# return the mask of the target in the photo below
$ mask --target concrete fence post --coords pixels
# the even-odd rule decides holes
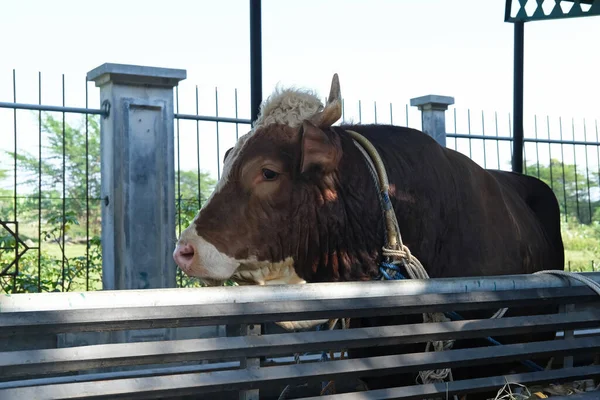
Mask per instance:
[[[174,148],[174,125],[173,88],[186,78],[186,70],[105,63],[87,73],[87,79],[100,88],[101,106],[109,109],[109,115],[101,118],[101,166],[103,289],[108,290],[176,287],[176,269],[171,255],[175,241]]]
[[[454,98],[448,96],[429,95],[411,99],[410,102],[411,106],[416,106],[422,112],[422,131],[433,138],[441,145],[445,147],[446,145],[446,135],[445,112],[448,108],[448,106],[454,104]]]

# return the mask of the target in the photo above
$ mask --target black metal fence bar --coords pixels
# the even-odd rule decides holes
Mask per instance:
[[[498,141],[512,141],[512,137],[506,136],[493,136],[487,135],[467,134],[447,133],[446,135],[448,138],[467,139],[493,140]]]
[[[14,218],[7,218],[8,214],[0,216],[0,220],[14,219],[14,235],[5,229],[14,244],[14,261],[8,261],[10,269],[5,268],[0,272],[3,290],[14,293],[23,291],[36,292],[57,290],[66,291],[71,290],[70,285],[74,280],[84,279],[86,291],[90,289],[90,222],[91,202],[100,200],[90,195],[90,182],[92,178],[90,147],[90,116],[108,116],[109,107],[89,108],[87,80],[85,84],[85,107],[66,107],[65,75],[61,75],[61,105],[43,105],[42,100],[42,73],[37,72],[37,103],[18,102],[16,71],[12,70],[12,102],[0,102],[0,109],[12,110],[14,147],[9,151],[7,147],[4,156],[9,156],[13,160],[12,196],[0,195],[0,199],[12,201]],[[69,256],[66,247],[67,225],[82,225],[85,231],[85,249],[80,256]],[[32,139],[37,137],[37,144],[20,138],[19,132],[25,124],[18,122],[20,110],[35,111],[36,128],[29,130]],[[78,115],[85,116],[85,124],[79,129],[67,123],[67,115]],[[45,241],[51,241],[59,247],[60,256],[41,250]],[[73,190],[73,165],[81,178],[81,190]],[[73,220],[70,215],[73,203],[82,203],[79,214]],[[58,117],[44,116],[43,112],[60,113]],[[31,152],[19,153],[21,146],[29,147]],[[25,244],[28,237],[36,244]],[[97,146],[93,153],[100,152]],[[50,156],[43,154],[49,150]]]
[[[55,112],[74,113],[82,114],[99,115],[103,116],[107,115],[109,111],[106,109],[99,109],[59,106],[55,106],[36,104],[0,102],[0,108],[15,109]],[[228,123],[247,124],[251,123],[250,119],[213,116],[186,114],[181,114],[175,113],[174,115],[175,119]]]
[[[531,143],[541,143],[552,144],[567,145],[590,146],[600,146],[600,142],[596,141],[588,141],[566,140],[547,139],[541,138],[528,138],[524,138],[524,142]],[[466,139],[483,140],[506,141],[512,141],[512,137],[506,136],[477,135],[475,134],[464,134],[448,133],[447,136],[449,138]]]
[[[559,202],[562,217],[565,223],[562,229],[564,234],[570,236],[573,230],[579,230],[576,234],[583,241],[573,244],[574,248],[567,248],[576,265],[575,270],[589,270],[591,265],[597,264],[597,251],[592,249],[593,246],[585,244],[585,250],[579,247],[583,243],[588,243],[592,234],[593,222],[597,220],[600,213],[600,143],[597,132],[597,121],[571,119],[571,133],[563,132],[563,118],[559,117],[552,120],[549,116],[545,116],[546,128],[539,127],[537,115],[533,115],[531,122],[527,124],[526,135],[523,139],[523,170],[524,174],[536,177],[547,183],[553,190]],[[513,119],[508,115],[508,134],[499,135],[497,112],[493,116],[496,127],[496,134],[486,134],[483,113],[479,132],[471,130],[471,121],[469,109],[466,113],[466,119],[458,121],[456,107],[449,116],[453,118],[454,132],[446,132],[446,137],[453,140],[452,148],[468,156],[485,168],[489,168],[490,155],[498,157],[494,168],[507,170],[511,168],[507,154],[508,146],[501,152],[499,147],[506,142],[512,150],[514,139],[511,129]],[[483,145],[483,152],[474,151],[474,140]],[[491,152],[490,141],[496,145],[495,155]],[[587,266],[581,257],[587,257],[588,261]],[[571,268],[570,262],[566,264]]]
[[[38,150],[38,194],[37,198],[38,202],[38,227],[42,227],[42,214],[41,210],[42,198],[42,145],[41,147],[42,139],[42,111],[38,110],[38,143],[40,143]],[[37,237],[38,241],[37,256],[37,272],[38,276],[37,283],[37,291],[41,293],[41,279],[42,269],[41,264],[42,248],[41,244],[42,240],[42,234],[41,229],[38,228]],[[41,83],[42,79],[41,72],[38,72],[38,104],[42,105],[42,94]],[[87,162],[86,165],[86,179],[88,174],[87,169]],[[87,91],[86,93],[86,103],[87,101]]]
[[[15,268],[14,273],[12,276],[13,288],[16,287],[16,278],[19,271],[19,261],[20,257],[18,244],[19,242],[18,206],[16,199],[18,194],[17,185],[18,180],[17,177],[18,171],[16,157],[18,149],[17,124],[17,112],[15,108],[13,111],[13,127],[14,149],[15,158],[14,169],[14,183],[13,194],[15,199],[13,209],[14,214],[15,228],[14,232],[15,236],[15,249],[14,254],[15,260]],[[13,69],[12,79],[13,77],[13,102],[17,103],[16,75],[16,71]]]
[[[239,124],[251,125],[251,119],[239,118],[238,101],[238,92],[235,88],[233,107],[235,117],[220,117],[220,95],[218,87],[214,87],[214,95],[212,103],[214,107],[214,115],[200,115],[200,105],[198,84],[195,88],[194,98],[187,99],[188,103],[193,101],[195,114],[180,112],[180,92],[179,87],[175,87],[175,114],[174,112],[176,143],[176,208],[176,230],[178,235],[193,216],[202,206],[211,189],[210,184],[211,178],[206,179],[206,172],[201,169],[201,159],[207,152],[202,146],[202,138],[216,139],[215,147],[211,146],[211,150],[214,148],[216,152],[216,179],[220,178],[222,167],[221,149],[223,136],[231,138],[228,134],[222,135],[220,123],[235,125],[235,140],[239,140]],[[191,149],[195,147],[195,165],[192,169],[190,163],[183,167],[182,160],[183,149]],[[183,287],[191,285],[197,286],[198,282],[186,276],[178,269],[176,279],[179,286]],[[195,122],[195,130],[188,125],[186,130],[180,123],[184,121],[190,121]],[[215,123],[207,129],[201,127],[202,122]],[[189,174],[193,171],[196,176],[194,184],[190,181]],[[191,160],[192,153],[188,153],[187,157]]]
[[[212,116],[199,115],[189,114],[175,114],[175,119],[191,120],[200,121],[215,122],[243,124],[249,124],[252,122],[248,119],[224,117]]]
[[[59,106],[52,106],[48,105],[36,104],[0,102],[0,108],[3,108],[19,110],[26,110],[56,112],[70,113],[81,114],[102,115],[103,116],[108,115],[109,110],[105,109],[96,109],[75,107]]]

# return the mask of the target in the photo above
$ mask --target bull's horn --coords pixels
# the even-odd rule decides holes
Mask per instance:
[[[289,331],[298,330],[303,330],[310,329],[318,325],[328,322],[328,319],[322,320],[314,320],[292,321],[285,321],[275,322],[276,324]]]
[[[341,118],[342,114],[342,104],[340,83],[338,75],[336,72],[333,76],[327,104],[323,110],[312,119],[316,126],[323,128],[328,128]]]
[[[337,101],[341,103],[341,90],[338,73],[334,73],[332,80],[329,96],[328,101],[328,105],[334,102],[335,101]]]

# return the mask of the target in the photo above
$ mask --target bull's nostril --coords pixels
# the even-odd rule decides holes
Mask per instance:
[[[180,268],[186,269],[190,267],[193,261],[195,255],[195,251],[194,247],[188,244],[184,244],[177,247],[173,255],[175,261]]]
[[[190,245],[189,247],[183,248],[180,253],[181,256],[186,259],[192,259],[195,253],[194,250]]]

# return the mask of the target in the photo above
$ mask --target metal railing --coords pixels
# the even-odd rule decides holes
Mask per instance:
[[[278,287],[230,287],[92,292],[83,296],[79,293],[22,294],[0,297],[0,337],[57,334],[99,331],[105,335],[126,330],[153,329],[176,329],[232,323],[254,325],[270,321],[385,316],[495,308],[499,306],[520,307],[524,304],[541,306],[577,304],[588,308],[553,314],[442,322],[263,335],[124,343],[98,336],[96,342],[65,348],[14,349],[0,353],[0,399],[29,399],[43,387],[44,398],[51,399],[72,396],[126,396],[130,398],[149,398],[210,393],[217,398],[225,393],[251,395],[265,399],[275,399],[285,385],[309,385],[302,389],[303,396],[319,396],[319,382],[334,381],[340,393],[357,391],[347,382],[374,375],[413,372],[434,368],[460,368],[466,365],[482,366],[538,357],[555,357],[553,367],[546,370],[386,389],[362,394],[379,398],[414,399],[429,396],[496,390],[507,383],[532,384],[566,382],[592,377],[600,373],[600,366],[591,364],[587,356],[600,350],[600,336],[573,336],[546,341],[466,349],[366,357],[322,362],[315,355],[332,350],[343,351],[370,347],[453,339],[463,341],[483,337],[566,331],[599,327],[598,295],[579,282],[548,275],[516,275],[479,278],[455,278],[407,281],[289,285]],[[564,368],[558,357],[573,357],[579,360],[574,367]],[[600,283],[600,273],[586,273],[588,277]],[[295,362],[290,357],[294,354],[302,355]]]

